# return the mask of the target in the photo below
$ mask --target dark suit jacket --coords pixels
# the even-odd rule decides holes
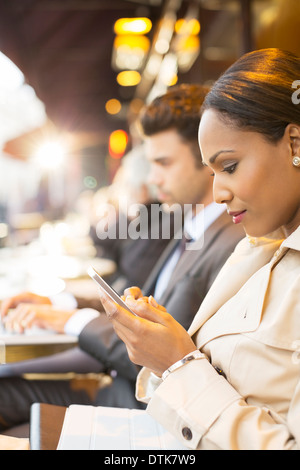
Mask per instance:
[[[203,247],[197,251],[186,250],[177,264],[162,298],[156,300],[167,308],[168,312],[187,329],[196,313],[202,301],[219,271],[239,241],[245,234],[241,227],[233,225],[231,218],[225,212],[205,231]],[[133,395],[134,385],[138,369],[129,359],[125,345],[117,336],[105,315],[101,315],[100,317],[90,322],[81,333],[79,337],[80,347],[103,363],[108,370],[113,370],[121,378],[131,382],[131,390]],[[170,243],[149,276],[143,288],[144,295],[148,295],[153,292],[157,278],[162,268],[179,241],[174,238]],[[124,405],[125,395],[116,384],[115,380],[115,386],[110,387],[110,391],[105,391],[106,397],[101,397],[101,404],[108,399],[107,406],[130,406],[130,403]]]
[[[148,219],[144,220],[145,224],[137,224],[137,231],[140,231],[140,236],[136,239],[131,238],[129,232],[130,223],[135,223],[134,219],[129,221],[123,214],[123,232],[126,228],[125,238],[122,239],[118,237],[113,240],[109,239],[101,240],[94,234],[93,238],[96,249],[97,247],[98,256],[108,258],[114,261],[117,266],[117,270],[106,281],[113,286],[116,291],[123,294],[124,289],[133,285],[143,286],[147,279],[149,273],[153,268],[174,235],[174,217],[172,212],[168,213],[163,209],[161,203],[154,203],[146,205]],[[120,225],[118,221],[115,228],[117,236],[119,233]],[[83,303],[79,305],[79,308],[87,307],[86,298]],[[151,232],[158,234],[157,238],[151,238]],[[162,236],[163,232],[167,234],[165,237]],[[142,259],[142,263],[137,262]]]

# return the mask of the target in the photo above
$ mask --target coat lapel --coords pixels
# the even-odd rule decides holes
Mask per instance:
[[[253,331],[259,324],[264,299],[268,284],[273,262],[272,258],[282,241],[265,239],[254,243],[245,238],[239,245],[220,272],[206,297],[202,303],[189,330],[190,335],[195,337],[195,341],[200,344],[223,334],[235,333],[245,331]],[[251,296],[247,293],[251,292]]]
[[[161,256],[150,273],[145,284],[144,283],[143,289],[142,289],[145,294],[145,295],[149,295],[153,290],[158,277],[161,271],[161,270],[168,259],[173,252],[180,241],[180,238],[177,238],[177,233],[174,238],[169,243]],[[182,233],[182,231],[179,232]]]
[[[202,347],[211,340],[224,335],[250,332],[256,330],[260,323],[265,296],[270,278],[271,263],[263,267],[250,278],[232,298],[227,301],[214,315],[210,317],[208,321],[200,328],[195,336],[196,341],[198,348]]]

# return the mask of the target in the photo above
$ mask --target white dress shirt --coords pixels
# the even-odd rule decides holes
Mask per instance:
[[[206,229],[223,213],[225,209],[224,205],[217,204],[213,202],[200,211],[193,218],[191,213],[185,217],[184,226],[184,234],[194,241],[200,240],[204,235]],[[157,280],[154,295],[155,298],[159,299],[162,295],[166,288],[173,271],[181,255],[180,247],[178,246],[165,264]]]

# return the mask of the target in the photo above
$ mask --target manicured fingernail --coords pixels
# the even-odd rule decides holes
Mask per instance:
[[[158,307],[158,303],[156,301],[151,294],[149,297],[149,304],[150,302],[152,306],[157,308]]]

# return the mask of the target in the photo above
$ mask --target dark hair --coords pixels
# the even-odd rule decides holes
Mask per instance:
[[[294,81],[300,79],[300,59],[289,52],[274,48],[249,52],[236,61],[215,83],[206,97],[202,109],[202,113],[206,110],[211,108],[219,112],[224,121],[245,130],[255,131],[263,134],[266,138],[275,143],[283,136],[286,126],[290,123],[300,124],[300,106],[293,103],[292,98],[293,90],[292,85]]]
[[[143,108],[140,115],[139,120],[142,129],[142,133],[146,136],[151,136],[162,131],[172,129],[176,130],[181,137],[191,146],[193,153],[199,162],[201,162],[201,156],[198,141],[198,131],[200,120],[200,111],[205,97],[208,91],[208,88],[195,84],[182,84],[182,85],[170,88],[167,93],[154,99],[151,103]]]

